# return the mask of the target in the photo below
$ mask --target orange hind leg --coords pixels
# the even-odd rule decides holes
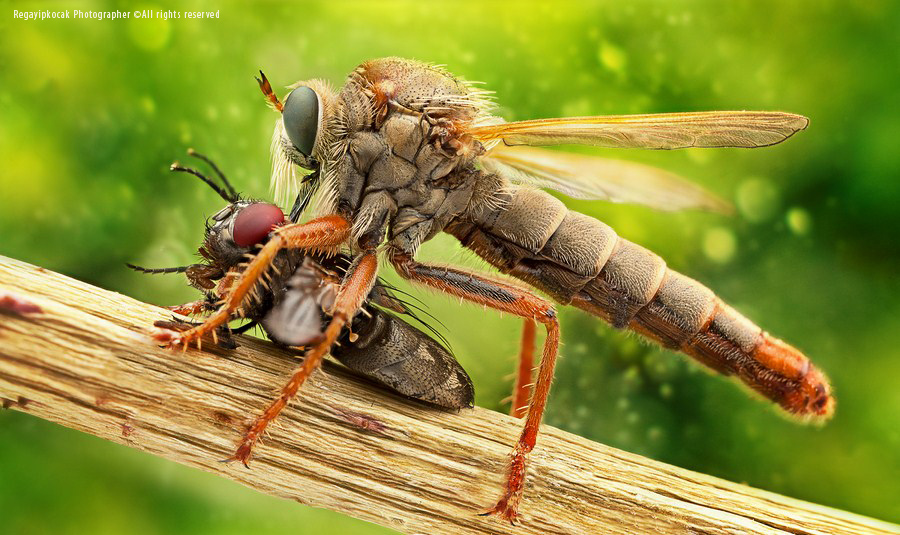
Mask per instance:
[[[528,406],[533,385],[534,356],[536,329],[535,321],[526,317],[523,323],[522,339],[510,410],[510,415],[519,418],[525,416]]]
[[[407,254],[395,252],[389,257],[399,274],[409,280],[466,300],[544,324],[547,331],[541,363],[531,399],[527,406],[526,420],[519,438],[512,452],[505,488],[498,502],[484,514],[496,514],[514,524],[518,507],[524,487],[526,472],[527,455],[535,446],[540,424],[552,381],[559,343],[559,327],[556,312],[550,303],[516,286],[481,275],[454,268],[430,266],[416,262]]]

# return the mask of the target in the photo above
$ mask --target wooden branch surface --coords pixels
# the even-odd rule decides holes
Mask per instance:
[[[225,477],[272,495],[340,512],[409,534],[565,534],[654,533],[767,534],[900,533],[898,526],[780,496],[652,461],[545,426],[531,457],[527,490],[521,506],[522,522],[515,528],[494,518],[476,516],[497,500],[508,456],[521,424],[510,417],[478,408],[456,414],[430,409],[367,384],[334,365],[317,374],[275,424],[269,437],[258,447],[251,468],[218,462],[230,455],[247,421],[262,411],[296,366],[296,357],[259,340],[240,336],[240,349],[176,352],[160,349],[149,337],[154,320],[171,318],[167,311],[0,255],[0,392],[5,406]]]

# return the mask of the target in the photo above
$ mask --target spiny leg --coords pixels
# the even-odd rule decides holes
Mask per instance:
[[[209,311],[209,301],[206,299],[199,300],[182,304],[164,307],[176,314],[179,314],[183,316],[190,316],[202,314]]]
[[[484,514],[497,514],[514,524],[525,481],[527,454],[534,448],[542,415],[545,407],[551,384],[558,350],[559,329],[556,311],[550,303],[520,288],[488,277],[458,269],[432,266],[418,263],[407,254],[394,251],[390,258],[399,274],[409,280],[467,300],[544,324],[547,334],[538,375],[522,432],[513,450],[505,490],[498,503]]]
[[[531,389],[533,385],[534,353],[536,326],[534,320],[527,318],[523,320],[523,326],[521,346],[510,411],[511,416],[519,418],[523,417],[526,413],[530,399]]]
[[[376,279],[378,264],[374,251],[368,251],[361,254],[351,267],[343,282],[336,298],[331,320],[324,333],[323,340],[307,352],[301,365],[294,373],[288,383],[284,386],[280,395],[251,426],[242,439],[235,453],[228,461],[240,461],[247,467],[254,445],[269,423],[273,421],[295,395],[305,381],[319,366],[346,324],[350,322],[365,301]]]
[[[330,215],[301,224],[289,224],[274,231],[268,241],[246,266],[223,299],[223,305],[202,324],[171,339],[168,343],[169,347],[181,346],[186,349],[191,343],[196,341],[199,347],[201,337],[229,321],[271,265],[278,252],[285,248],[296,248],[323,251],[336,247],[345,241],[349,235],[350,225],[342,216]]]

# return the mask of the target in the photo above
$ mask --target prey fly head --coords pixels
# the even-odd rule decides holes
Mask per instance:
[[[270,203],[242,199],[235,189],[215,163],[207,157],[189,148],[188,154],[205,162],[212,169],[219,181],[214,180],[196,169],[184,166],[177,162],[170,165],[170,170],[195,176],[207,185],[229,204],[213,216],[207,222],[204,242],[199,251],[206,262],[172,268],[150,269],[130,264],[127,266],[142,273],[185,273],[193,286],[207,290],[212,289],[215,285],[214,281],[222,278],[229,269],[240,263],[243,259],[256,245],[264,242],[274,228],[285,223],[285,217],[280,208]]]
[[[211,217],[207,225],[205,240],[200,250],[201,255],[212,263],[219,265],[225,270],[238,264],[259,244],[264,243],[275,228],[285,223],[286,219],[282,211],[273,204],[248,200],[239,200],[230,204]]]

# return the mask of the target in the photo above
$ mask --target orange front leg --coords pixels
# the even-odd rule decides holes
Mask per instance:
[[[329,252],[348,239],[350,231],[350,223],[339,215],[330,215],[302,224],[287,225],[274,231],[267,242],[242,271],[223,299],[223,305],[200,325],[192,329],[168,338],[168,346],[186,348],[195,341],[200,348],[200,339],[204,334],[213,333],[215,329],[229,321],[240,308],[246,298],[259,282],[261,278],[269,268],[278,252],[285,248],[307,249],[316,252]]]
[[[369,251],[361,254],[351,267],[337,295],[330,323],[325,330],[323,340],[307,352],[302,363],[282,390],[280,395],[249,428],[239,445],[235,453],[228,461],[241,461],[246,467],[250,460],[253,447],[270,422],[274,420],[295,395],[305,381],[319,366],[346,324],[350,322],[365,301],[376,280],[378,264],[374,251]]]
[[[484,514],[496,514],[512,523],[516,521],[518,505],[524,488],[526,471],[527,455],[535,446],[540,424],[552,381],[559,343],[559,327],[556,312],[551,304],[519,287],[481,275],[453,268],[432,266],[418,263],[407,254],[394,252],[390,257],[399,274],[410,281],[419,283],[466,300],[519,316],[525,319],[542,323],[547,331],[543,354],[536,383],[528,406],[526,419],[521,435],[513,450],[505,489],[498,502]]]

